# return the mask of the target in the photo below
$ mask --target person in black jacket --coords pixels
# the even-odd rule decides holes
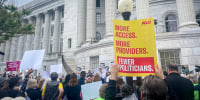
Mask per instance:
[[[161,79],[157,77],[153,76],[149,76],[144,80],[148,80],[142,84],[143,91],[142,89],[141,93],[141,97],[145,97],[140,99],[143,100],[163,100],[167,98],[166,95],[167,97],[167,88],[166,84],[160,84],[165,82]],[[117,73],[118,75],[119,65],[116,63],[114,63],[111,68],[111,75],[106,92],[105,100],[116,100],[116,96],[115,98],[116,93],[112,91],[115,91],[116,87]],[[151,98],[148,98],[148,96],[151,96]],[[125,98],[125,99],[129,99],[130,100],[129,98]],[[135,100],[133,97],[132,100]],[[193,99],[189,99],[187,100],[191,100]],[[148,90],[148,95],[147,93]],[[155,96],[157,97],[154,97]]]
[[[67,85],[70,79],[70,74],[67,74],[65,78],[65,82],[63,84],[64,89]]]
[[[80,94],[81,92],[81,87],[78,83],[77,75],[75,73],[71,73],[73,74],[70,74],[70,79],[67,86],[64,88],[64,92],[63,97],[67,96],[65,97],[69,100],[81,100]]]
[[[168,76],[165,78],[163,74],[162,69],[159,65],[158,68],[155,68],[156,74],[156,75],[165,80],[165,81],[167,85],[169,90],[168,91],[170,98],[169,96],[169,100],[194,100],[194,88],[192,82],[190,80],[180,76],[178,72],[178,66],[176,66],[175,64],[172,64],[168,65],[168,70],[167,68]]]
[[[28,84],[27,82],[27,87],[28,89],[26,91],[28,95],[28,97],[32,100],[41,100],[41,98],[42,90],[41,92],[39,88],[37,88],[37,80],[35,79],[29,79]]]
[[[116,87],[117,73],[118,75],[119,65],[116,63],[114,63],[111,68],[111,74],[110,79],[108,83],[108,85],[106,89],[106,93],[105,100],[115,100],[115,98],[116,92],[115,94]]]
[[[81,71],[80,75],[79,84],[80,85],[81,85],[85,84],[85,80],[86,72],[85,71]]]
[[[60,100],[62,97],[64,90],[63,91],[63,86],[61,82],[57,81],[58,77],[58,74],[56,72],[52,72],[54,73],[51,73],[50,78],[51,76],[51,81],[47,82],[44,86],[42,92],[42,100]]]

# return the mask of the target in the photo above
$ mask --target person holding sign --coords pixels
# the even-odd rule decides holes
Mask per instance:
[[[25,93],[26,89],[27,81],[28,83],[29,75],[34,71],[31,69],[29,69],[28,72],[27,72],[22,85],[20,89],[16,89],[20,87],[18,86],[19,82],[19,78],[18,77],[14,77],[9,80],[9,85],[8,86],[10,87],[0,90],[0,95],[1,93],[0,98],[1,99],[4,97],[13,97],[11,98],[19,97],[19,96],[23,97],[27,96]]]
[[[167,91],[168,93],[167,86],[164,81],[160,78],[156,76],[150,75],[145,78],[143,83],[142,86],[141,96],[141,100],[166,100],[167,96]],[[115,95],[116,95],[114,91],[116,90],[116,82],[119,70],[119,64],[118,64],[115,62],[111,68],[111,75],[106,92],[105,100],[116,100]],[[159,76],[162,76],[161,73],[162,72],[155,70],[160,73]],[[144,91],[149,91],[147,92]],[[127,99],[122,99],[125,100]],[[149,96],[150,94],[150,98]],[[160,88],[161,87],[163,88]]]

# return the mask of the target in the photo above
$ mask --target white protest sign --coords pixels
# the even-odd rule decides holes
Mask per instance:
[[[84,100],[89,100],[97,98],[99,98],[99,90],[102,85],[102,83],[100,80],[99,82],[95,82],[82,85],[81,86],[82,93],[83,99]]]
[[[94,74],[98,73],[100,76],[101,78],[102,75],[99,69],[100,68],[95,68],[94,70]]]
[[[50,78],[50,73],[46,71],[44,71],[41,73],[41,77],[45,79],[45,80],[49,78]]]
[[[105,67],[102,68],[102,74],[103,72],[102,77],[103,79],[104,77],[105,79],[106,75],[107,68]]]
[[[51,73],[53,72],[62,73],[62,64],[58,64],[56,65],[52,65],[50,66],[51,68],[50,74]]]
[[[35,69],[40,69],[42,64],[43,59],[45,51],[46,50],[32,50],[30,51],[26,51],[23,56],[20,66],[20,70],[23,70],[24,68],[24,70],[32,68]]]

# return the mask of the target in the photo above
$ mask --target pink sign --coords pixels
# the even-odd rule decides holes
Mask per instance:
[[[10,71],[16,71],[16,67],[17,68],[19,69],[20,63],[20,61],[14,61],[10,62],[7,62],[6,66],[7,64],[7,70]]]

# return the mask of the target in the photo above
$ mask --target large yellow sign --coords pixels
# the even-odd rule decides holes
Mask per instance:
[[[157,64],[156,47],[155,37],[154,24],[154,19],[152,18],[146,18],[148,19],[135,20],[131,21],[117,20],[113,19],[113,31],[114,43],[115,59],[118,63],[120,65],[119,72],[118,76],[146,76],[150,74],[156,75],[155,74],[155,70],[153,66]]]

